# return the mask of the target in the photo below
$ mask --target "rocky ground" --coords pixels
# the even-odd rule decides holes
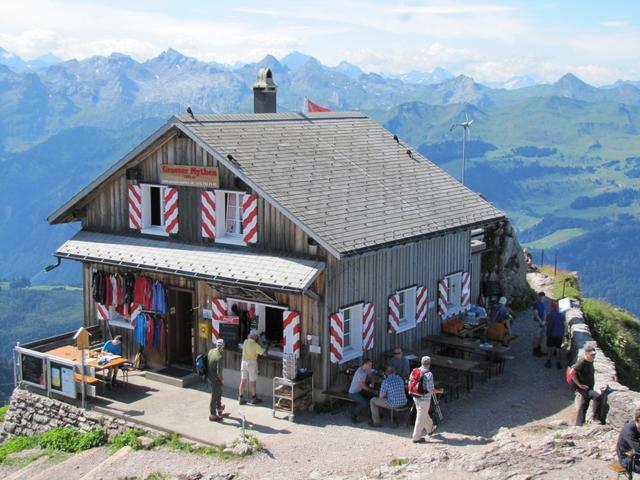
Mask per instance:
[[[517,358],[509,362],[503,374],[475,387],[459,399],[443,406],[445,421],[427,444],[419,445],[410,442],[410,427],[374,429],[363,425],[351,426],[346,414],[327,414],[308,416],[288,434],[271,436],[266,444],[267,451],[240,460],[226,461],[161,449],[153,451],[126,452],[118,460],[95,472],[92,478],[144,478],[153,473],[167,474],[169,478],[188,478],[297,479],[434,479],[466,478],[531,479],[591,479],[616,478],[606,465],[613,460],[618,427],[607,425],[572,426],[574,413],[571,390],[564,380],[564,369],[544,368],[544,360],[531,356],[533,326],[530,312],[518,316],[514,323],[514,333],[520,336],[512,343],[512,354]],[[529,280],[536,290],[551,288],[551,281],[534,274]],[[64,478],[76,478],[72,472]]]

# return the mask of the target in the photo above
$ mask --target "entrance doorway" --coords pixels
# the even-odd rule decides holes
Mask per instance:
[[[175,365],[187,367],[192,371],[194,363],[194,326],[193,303],[193,292],[187,290],[169,289],[167,294],[169,311],[167,341],[167,360],[170,365]]]

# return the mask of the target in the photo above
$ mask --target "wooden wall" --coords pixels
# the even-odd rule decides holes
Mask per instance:
[[[142,272],[134,270],[103,265],[96,265],[84,262],[83,267],[84,322],[86,326],[99,325],[103,325],[103,337],[106,339],[111,338],[117,335],[122,335],[123,339],[123,356],[132,360],[137,352],[139,347],[133,338],[133,330],[126,328],[111,325],[107,328],[104,321],[98,320],[96,316],[96,306],[92,296],[92,290],[91,286],[93,269],[102,270],[112,273],[131,273],[148,276],[154,280],[158,280],[164,283],[166,288],[177,288],[190,290],[194,292],[194,306],[197,305],[197,297],[195,287],[195,281],[191,279],[183,277],[147,272]],[[148,363],[152,366],[160,366],[165,364],[166,359],[163,353],[153,348],[145,348],[145,357]]]
[[[174,136],[159,140],[155,146],[130,163],[128,169],[138,165],[142,173],[142,183],[159,183],[161,164],[169,164],[215,166],[219,168],[220,188],[255,193],[246,185],[235,177],[232,172],[220,164],[208,153],[189,138]],[[258,243],[245,248],[255,251],[263,250],[318,257],[326,257],[320,246],[309,246],[307,234],[278,210],[258,195]],[[140,234],[130,229],[128,222],[128,195],[126,171],[122,171],[99,188],[88,200],[83,226],[86,230],[126,234]],[[182,242],[200,244],[215,244],[210,240],[202,238],[200,226],[201,219],[200,188],[190,187],[178,187],[179,199],[179,233],[171,237]]]
[[[378,363],[385,363],[384,354],[397,346],[401,346],[406,353],[420,353],[422,337],[440,332],[440,322],[437,316],[437,282],[442,276],[461,271],[467,271],[470,266],[470,231],[458,232],[417,242],[376,251],[351,258],[340,260],[329,258],[327,262],[325,312],[326,318],[340,308],[361,302],[373,302],[375,306],[375,329],[374,348],[364,354]],[[413,329],[397,334],[388,334],[388,297],[397,290],[418,285],[426,285],[428,289],[429,308],[427,321],[420,323]],[[328,378],[332,381],[338,378],[338,370],[345,367],[329,363],[328,350],[325,354],[329,371]],[[325,352],[328,348],[328,323],[325,329]],[[359,359],[348,363],[359,364]]]

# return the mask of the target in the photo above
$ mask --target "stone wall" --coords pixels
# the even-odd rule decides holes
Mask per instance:
[[[44,432],[57,427],[70,427],[85,432],[89,431],[95,428],[102,428],[111,437],[138,426],[120,419],[99,414],[95,412],[84,410],[74,405],[25,390],[16,388],[11,396],[10,405],[2,429],[2,433],[10,435],[31,435]]]
[[[605,355],[594,340],[580,308],[574,307],[566,311],[566,320],[571,330],[572,348],[572,365],[578,359],[584,346],[588,343],[596,344],[597,354],[594,363],[595,371],[596,389],[608,384],[614,391],[609,396],[610,411],[607,419],[607,423],[617,428],[621,427],[624,423],[633,418],[633,414],[636,408],[640,406],[640,392],[633,391],[618,382],[615,366],[614,362]]]

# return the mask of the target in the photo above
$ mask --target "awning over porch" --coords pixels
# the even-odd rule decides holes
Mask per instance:
[[[223,249],[218,247],[206,247],[145,238],[124,236],[84,231],[81,231],[57,249],[54,255],[60,258],[65,258],[94,263],[138,269],[145,271],[167,273],[230,285],[239,285],[259,287],[295,292],[304,292],[324,269],[324,263],[319,261],[275,256]]]

